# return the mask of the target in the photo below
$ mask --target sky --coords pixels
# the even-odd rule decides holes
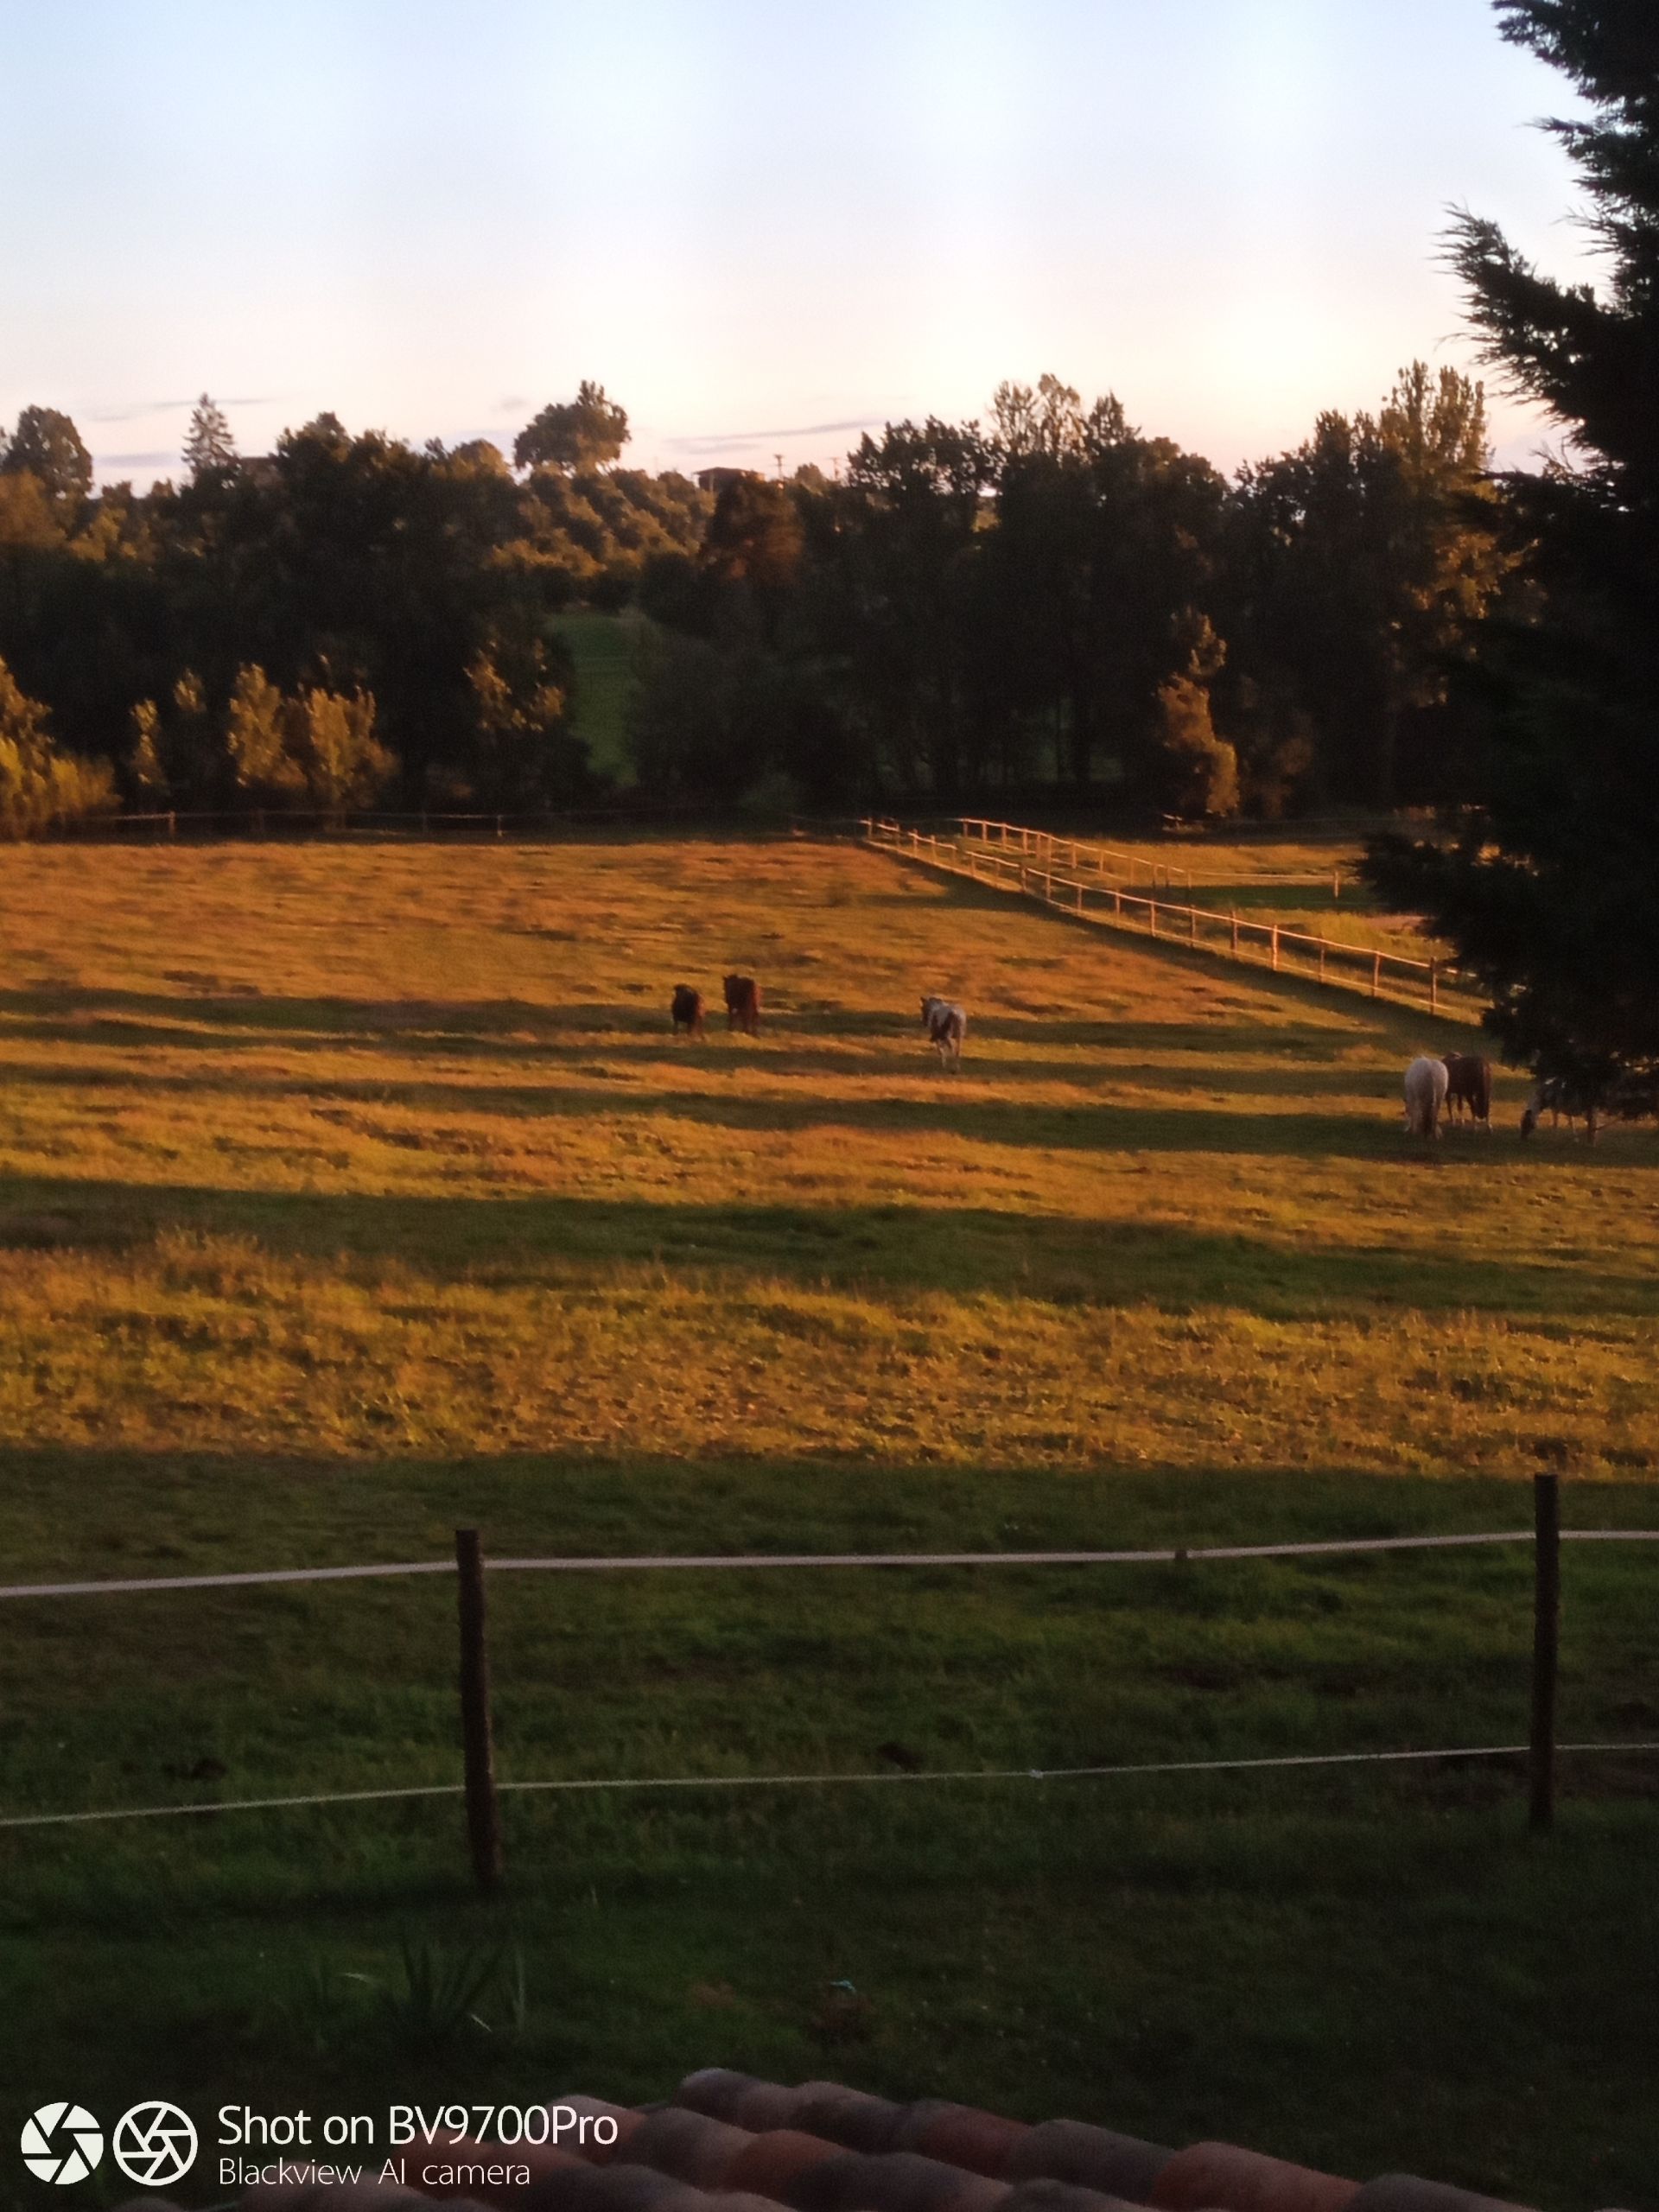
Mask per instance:
[[[629,410],[632,463],[652,467],[830,463],[888,419],[982,415],[997,383],[1053,372],[1090,399],[1112,390],[1141,429],[1173,437],[1228,469],[1301,442],[1320,409],[1374,407],[1410,359],[1475,365],[1440,241],[1451,205],[1495,216],[1521,248],[1557,271],[1580,264],[1569,168],[1535,119],[1571,109],[1563,80],[1499,40],[1488,0],[0,0],[0,421],[37,402],[73,414],[105,480],[173,474],[193,401],[212,391],[247,454],[321,411],[413,439],[512,438],[535,410],[592,377]],[[1542,426],[1493,394],[1499,457],[1524,463]]]

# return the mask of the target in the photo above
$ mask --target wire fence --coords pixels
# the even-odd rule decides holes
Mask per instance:
[[[385,810],[314,807],[125,811],[65,819],[38,834],[47,842],[124,842],[158,843],[225,839],[262,842],[329,837],[383,837],[486,839],[544,837],[585,829],[683,824],[707,817],[707,812],[690,803],[639,801],[571,809],[515,810]]]
[[[460,1782],[85,1810],[0,1814],[0,1830],[20,1830],[188,1816],[449,1797],[465,1800],[475,1879],[486,1892],[499,1883],[503,1858],[498,1802],[503,1795],[855,1786],[892,1783],[1006,1783],[1524,1758],[1527,1763],[1533,1826],[1548,1827],[1553,1816],[1556,1758],[1563,1755],[1659,1753],[1659,1741],[1558,1742],[1554,1717],[1560,1605],[1559,1545],[1659,1541],[1659,1529],[1560,1529],[1557,1477],[1535,1478],[1534,1528],[1249,1544],[1105,1549],[863,1553],[771,1553],[485,1557],[475,1530],[457,1530],[454,1559],[236,1571],[213,1574],[54,1581],[0,1586],[0,1600],[16,1602],[449,1574],[459,1578],[461,1707],[465,1778]],[[1528,1743],[1145,1761],[1060,1767],[498,1779],[495,1774],[484,1596],[486,1573],[577,1573],[1154,1566],[1176,1568],[1205,1562],[1316,1559],[1530,1544],[1535,1558],[1531,1726]]]
[[[1256,921],[1233,910],[1224,912],[1133,893],[1117,883],[1065,874],[1051,864],[962,837],[944,837],[881,817],[868,817],[862,825],[866,843],[946,873],[1027,897],[1068,917],[1143,934],[1163,943],[1212,953],[1331,987],[1464,1020],[1478,1021],[1486,1002],[1479,984],[1451,964],[1434,958],[1419,959],[1290,929],[1277,921]]]

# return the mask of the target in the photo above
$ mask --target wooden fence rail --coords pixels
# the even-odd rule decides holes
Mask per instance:
[[[1448,963],[1362,947],[1241,916],[1236,911],[1220,912],[1127,890],[1121,885],[1061,874],[1026,856],[969,837],[945,838],[877,817],[861,823],[866,842],[946,872],[1032,898],[1069,916],[1144,933],[1369,996],[1422,1007],[1433,1014],[1476,1021],[1484,1007],[1478,985]]]
[[[977,842],[1005,855],[1016,850],[1024,856],[1062,862],[1080,872],[1091,868],[1102,880],[1116,878],[1134,886],[1143,871],[1149,888],[1196,887],[1193,869],[1180,868],[1101,843],[1061,836],[1027,826],[981,817],[957,817],[963,842]],[[1333,899],[1340,899],[1342,882],[1340,866],[1310,873],[1263,873],[1230,875],[1200,872],[1197,881],[1206,887],[1228,884],[1330,886]]]

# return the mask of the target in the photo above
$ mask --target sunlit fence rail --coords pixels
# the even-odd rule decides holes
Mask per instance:
[[[1229,874],[1213,869],[1192,868],[1090,840],[1078,840],[1024,825],[982,817],[957,817],[962,841],[1054,866],[1069,868],[1073,874],[1126,884],[1132,889],[1143,882],[1149,889],[1241,885],[1329,887],[1333,899],[1340,899],[1343,880],[1340,863],[1315,872]]]
[[[76,1599],[168,1595],[251,1586],[453,1575],[457,1580],[462,1778],[392,1788],[310,1792],[85,1810],[0,1813],[0,1831],[442,1797],[464,1799],[473,1870],[480,1889],[493,1890],[504,1869],[499,1798],[505,1794],[722,1790],[748,1788],[824,1788],[858,1784],[995,1783],[1412,1764],[1477,1759],[1524,1761],[1531,1826],[1552,1825],[1559,1755],[1657,1753],[1659,1742],[1560,1742],[1556,1725],[1561,1544],[1659,1541],[1659,1529],[1561,1529],[1559,1478],[1548,1473],[1534,1479],[1534,1527],[1492,1531],[1163,1548],[976,1552],[486,1557],[476,1530],[457,1529],[454,1559],[0,1586],[0,1603],[56,1603]],[[1362,1554],[1421,1553],[1514,1545],[1533,1546],[1533,1637],[1528,1742],[1128,1761],[1034,1768],[919,1768],[915,1770],[723,1773],[498,1779],[495,1768],[485,1594],[487,1573],[604,1576],[658,1573],[779,1573],[820,1571],[1033,1567],[1161,1567],[1179,1572],[1202,1562],[1325,1559]]]
[[[1288,928],[1282,924],[1177,901],[1151,887],[1142,894],[1117,882],[1062,868],[1054,859],[964,836],[942,836],[880,817],[870,817],[861,824],[866,842],[929,867],[1020,895],[1077,919],[1126,930],[1364,995],[1425,1008],[1433,1014],[1478,1020],[1484,1002],[1478,983],[1446,962],[1404,956]]]

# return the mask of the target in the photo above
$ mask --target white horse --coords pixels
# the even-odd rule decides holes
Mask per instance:
[[[1449,1083],[1448,1071],[1443,1059],[1421,1055],[1409,1065],[1404,1077],[1404,1096],[1407,1130],[1427,1140],[1437,1139],[1440,1134],[1440,1119],[1446,1104]]]
[[[931,995],[921,1000],[921,1020],[938,1053],[941,1065],[959,1067],[966,1027],[966,1014],[961,1006]]]

